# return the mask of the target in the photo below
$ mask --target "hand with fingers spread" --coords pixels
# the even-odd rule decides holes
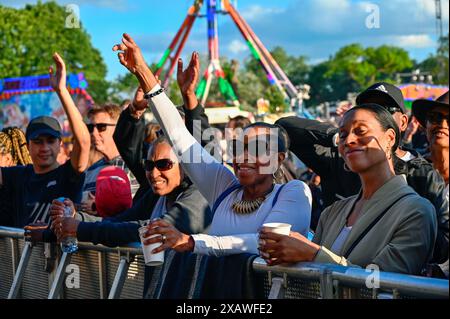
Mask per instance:
[[[268,265],[275,265],[285,263],[295,263],[305,261],[312,261],[319,250],[320,246],[310,241],[305,237],[300,234],[292,231],[289,236],[277,234],[272,232],[271,229],[263,227],[260,231],[259,238],[259,248],[262,258],[265,259]]]
[[[56,74],[54,71],[54,67],[52,66],[49,67],[50,83],[51,87],[56,91],[54,92],[60,92],[67,89],[66,84],[66,68],[65,64],[63,60],[59,54],[55,52],[53,55],[53,59],[56,65]]]
[[[163,244],[155,249],[151,252],[155,254],[168,249],[173,249],[178,252],[193,251],[194,247],[194,242],[191,236],[184,234],[177,230],[174,226],[163,220],[160,219],[153,221],[147,226],[148,230],[144,236],[145,239],[156,234],[161,235],[151,238],[147,239],[144,243],[146,245],[157,243],[161,243]]]
[[[190,62],[187,68],[183,72],[183,62],[181,58],[178,60],[177,79],[178,85],[180,90],[186,105],[189,98],[193,97],[195,100],[194,107],[197,106],[197,100],[195,95],[195,91],[197,84],[199,76],[200,68],[199,56],[197,52],[193,52]]]
[[[134,74],[138,80],[144,92],[149,92],[154,86],[158,84],[158,81],[148,67],[142,55],[141,51],[139,47],[135,42],[129,34],[123,33],[122,44],[117,44],[113,46],[113,51],[119,51],[118,56],[120,63],[127,68],[130,72]]]

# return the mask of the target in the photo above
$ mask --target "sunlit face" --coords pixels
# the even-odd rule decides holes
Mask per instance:
[[[426,126],[427,138],[431,146],[432,147],[449,148],[449,107],[437,106],[439,107],[435,107],[427,113],[427,119]]]
[[[339,129],[339,152],[344,159],[349,168],[354,172],[361,173],[371,169],[378,169],[379,165],[387,161],[387,156],[395,142],[395,131],[391,129],[384,131],[381,125],[377,120],[373,112],[362,109],[348,112],[341,121]]]
[[[57,164],[56,160],[58,155],[60,151],[61,143],[61,139],[48,135],[41,135],[34,139],[29,141],[28,146],[29,152],[34,165],[41,170],[45,170],[51,168]]]
[[[148,160],[156,163],[156,167],[153,167],[150,171],[146,166],[146,176],[154,193],[161,196],[167,195],[174,191],[180,184],[184,177],[176,156],[172,150],[171,146],[167,143],[158,143],[152,147],[149,153]],[[170,161],[174,164],[169,166],[157,168],[159,163],[162,163]]]
[[[240,184],[244,186],[249,186],[263,183],[268,179],[272,180],[273,179],[272,175],[280,166],[285,156],[283,153],[278,153],[277,148],[274,148],[268,137],[270,133],[270,129],[265,127],[252,127],[245,130],[243,136],[236,137],[239,142],[241,143],[242,147],[237,147],[233,159],[233,166],[235,174],[239,180]]]
[[[117,120],[115,120],[106,112],[101,112],[90,116],[89,118],[90,124],[95,124],[91,133],[90,131],[91,141],[91,145],[98,151],[104,153],[108,149],[115,147],[115,143],[113,139],[113,135],[115,130],[115,125],[117,124]],[[102,126],[100,124],[108,124]]]

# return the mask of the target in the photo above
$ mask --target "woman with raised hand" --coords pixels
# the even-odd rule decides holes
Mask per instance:
[[[152,110],[166,135],[170,140],[175,152],[180,158],[184,170],[208,202],[213,211],[214,217],[208,234],[185,235],[164,221],[158,220],[150,224],[147,236],[160,235],[147,240],[146,244],[162,242],[161,246],[155,249],[154,253],[170,248],[180,252],[191,251],[195,253],[219,256],[245,252],[258,253],[258,230],[264,223],[275,222],[292,224],[292,229],[306,236],[309,229],[311,209],[311,195],[308,187],[300,181],[292,181],[284,185],[275,185],[273,181],[277,170],[284,159],[287,148],[276,126],[263,123],[256,123],[244,129],[242,139],[236,141],[236,151],[233,155],[233,164],[235,175],[220,163],[205,150],[186,129],[175,107],[165,93],[143,59],[140,49],[129,35],[124,33],[122,43],[114,46],[113,51],[119,51],[118,56],[121,63],[136,76],[148,99]],[[188,80],[193,91],[198,78],[199,57],[197,53],[193,53],[189,66],[183,71],[182,61],[178,60],[178,72]]]
[[[346,266],[355,265],[362,267],[374,264],[384,271],[419,274],[432,255],[437,231],[437,221],[432,204],[426,199],[421,197],[407,184],[405,176],[395,175],[392,158],[399,143],[400,135],[399,130],[391,114],[384,108],[376,104],[364,104],[354,107],[346,112],[339,126],[339,152],[345,161],[346,168],[358,174],[361,180],[362,188],[359,194],[334,203],[322,212],[313,241],[308,240],[300,234],[293,232],[289,236],[277,235],[263,228],[260,234],[260,250],[269,265],[307,261],[338,264]]]

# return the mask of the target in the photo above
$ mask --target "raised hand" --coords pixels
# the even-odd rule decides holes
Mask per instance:
[[[178,84],[180,89],[183,96],[187,96],[191,94],[195,94],[195,90],[199,76],[200,68],[199,56],[197,52],[193,52],[190,62],[187,68],[183,72],[183,62],[181,58],[178,60],[177,79]]]
[[[51,87],[57,92],[61,92],[62,90],[66,89],[66,68],[65,64],[63,60],[58,53],[55,52],[53,55],[53,59],[56,65],[56,73],[54,73],[54,67],[52,66],[49,67],[50,83]]]
[[[113,51],[119,51],[118,56],[120,63],[127,68],[130,72],[134,74],[138,80],[144,92],[148,92],[159,83],[145,62],[140,49],[138,45],[134,41],[128,34],[123,34],[122,42],[121,44],[117,44],[113,47]]]
[[[134,41],[130,35],[123,33],[122,44],[117,44],[113,47],[113,51],[123,51],[118,53],[119,60],[121,64],[127,68],[131,73],[136,74],[139,70],[143,70],[144,68],[148,68],[143,57],[140,49],[138,45]]]

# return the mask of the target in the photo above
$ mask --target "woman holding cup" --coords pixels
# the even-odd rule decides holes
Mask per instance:
[[[214,215],[209,234],[189,235],[182,233],[166,222],[161,220],[151,223],[148,237],[157,234],[161,236],[147,239],[146,244],[162,242],[161,246],[152,251],[156,253],[171,248],[179,252],[190,251],[200,254],[219,256],[245,252],[258,253],[258,229],[266,222],[278,222],[291,224],[293,230],[306,235],[309,229],[311,209],[311,195],[307,185],[299,181],[292,181],[284,185],[274,185],[274,178],[288,148],[278,131],[279,127],[263,123],[255,123],[244,129],[240,139],[236,139],[233,155],[233,166],[235,175],[208,153],[194,138],[185,127],[175,107],[166,95],[153,74],[147,66],[137,45],[129,35],[124,34],[121,44],[114,46],[113,51],[121,51],[118,55],[121,64],[136,76],[145,92],[153,113],[161,126],[165,134],[170,140],[175,152],[180,158],[184,170],[208,202]],[[198,76],[199,57],[195,52],[187,69],[183,71],[182,61],[178,61],[178,76],[189,78],[190,88],[194,92]]]
[[[436,218],[433,207],[429,201],[421,197],[408,185],[404,176],[395,176],[392,158],[399,143],[400,133],[395,121],[386,109],[376,104],[365,104],[353,108],[346,112],[339,126],[339,153],[344,158],[347,169],[359,174],[362,184],[362,188],[359,194],[334,203],[322,212],[314,238],[311,242],[301,234],[293,232],[288,236],[276,234],[264,227],[260,233],[260,250],[269,265],[307,261],[337,264],[347,266],[353,265],[364,267],[374,263],[383,271],[418,274],[432,255],[436,232]]]

